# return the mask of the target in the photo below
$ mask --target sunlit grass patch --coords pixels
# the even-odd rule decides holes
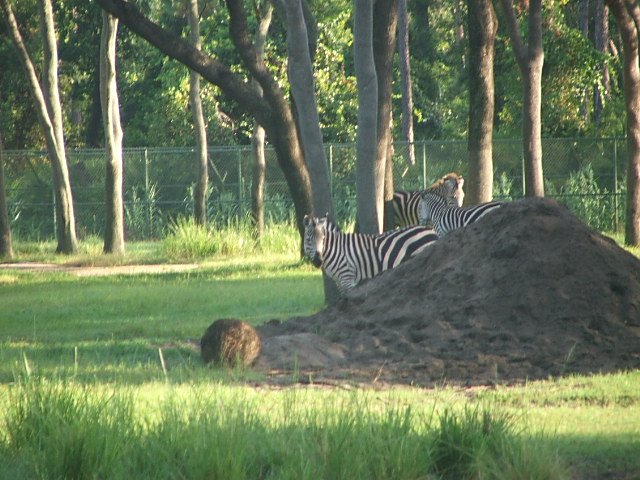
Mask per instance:
[[[171,260],[193,260],[216,256],[246,255],[267,252],[274,254],[291,254],[300,250],[300,239],[298,231],[292,224],[286,223],[279,224],[267,223],[262,236],[258,239],[255,233],[255,228],[248,218],[239,220],[222,225],[214,223],[205,226],[196,224],[193,219],[180,218],[169,226],[169,232],[162,242],[164,254]]]
[[[270,389],[255,390],[212,383],[199,386],[150,384],[139,389],[81,385],[70,381],[58,382],[27,377],[22,379],[0,397],[9,405],[0,418],[5,435],[0,443],[0,475],[20,474],[30,478],[153,478],[297,479],[338,478],[360,479],[420,478],[566,478],[554,452],[538,438],[531,438],[517,432],[510,418],[495,411],[448,409],[438,414],[431,400],[424,409],[403,404],[391,392]]]

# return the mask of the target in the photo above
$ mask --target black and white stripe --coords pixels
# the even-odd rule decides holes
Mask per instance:
[[[341,232],[325,217],[319,218],[306,215],[304,219],[305,230],[304,243],[305,255],[335,281],[343,293],[366,279],[371,278],[386,270],[393,268],[408,258],[422,251],[438,238],[435,232],[431,229],[420,226],[414,226],[388,232],[378,235],[371,235]]]
[[[459,185],[454,185],[455,180],[449,179],[437,188],[424,191],[421,195],[421,199],[419,207],[419,219],[421,224],[432,223],[438,235],[443,236],[452,231],[475,222],[487,214],[501,207],[505,202],[492,202],[461,208],[452,207],[447,201],[447,196],[452,189],[459,188]],[[461,177],[458,182],[464,182]]]
[[[393,199],[394,223],[396,227],[403,227],[420,224],[419,217],[419,206],[421,199],[421,194],[426,191],[436,188],[448,179],[454,179],[459,180],[463,178],[454,173],[449,173],[435,183],[425,191],[398,191],[394,192]],[[453,206],[461,207],[464,199],[464,192],[462,188],[463,182],[457,181],[458,188],[447,192],[449,204]]]

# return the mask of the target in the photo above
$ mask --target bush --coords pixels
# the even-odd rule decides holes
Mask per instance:
[[[193,219],[181,217],[169,225],[169,231],[163,242],[163,249],[167,257],[173,260],[191,260],[219,255],[250,255],[262,251],[267,251],[271,253],[293,253],[300,250],[300,237],[295,227],[290,223],[268,223],[261,237],[256,239],[255,229],[249,218],[235,221],[230,220],[225,224],[213,222],[205,226],[196,224]]]

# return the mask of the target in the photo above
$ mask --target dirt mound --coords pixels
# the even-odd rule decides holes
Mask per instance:
[[[452,233],[404,264],[360,286],[337,305],[306,318],[294,318],[282,323],[272,322],[259,328],[262,338],[311,332],[337,344],[345,355],[327,363],[327,368],[315,370],[315,378],[345,377],[429,385],[438,382],[461,384],[479,384],[541,378],[571,373],[604,372],[640,368],[640,261],[617,246],[614,242],[591,229],[554,201],[546,199],[528,199],[511,203],[468,227]]]

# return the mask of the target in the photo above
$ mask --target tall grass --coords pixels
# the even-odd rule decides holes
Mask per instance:
[[[196,224],[193,219],[181,217],[170,225],[168,233],[163,242],[163,251],[169,260],[195,260],[217,255],[229,256],[234,255],[249,255],[261,252],[268,252],[278,254],[287,254],[299,251],[300,245],[299,233],[291,223],[268,223],[263,234],[260,238],[256,238],[255,229],[248,218],[236,221],[231,221],[223,225],[213,223],[206,226]]]
[[[325,396],[326,403],[311,409],[299,402],[295,391],[266,396],[223,387],[201,390],[185,389],[157,402],[155,408],[145,409],[145,402],[134,398],[130,391],[86,387],[67,382],[51,382],[29,378],[10,389],[9,408],[3,417],[5,436],[0,443],[0,478],[93,478],[167,479],[171,478],[240,480],[249,479],[337,479],[370,480],[439,478],[448,479],[506,478],[555,479],[566,478],[566,473],[554,452],[516,434],[510,419],[506,416],[486,411],[447,410],[440,416],[431,410],[418,411],[395,402],[382,408],[372,399],[359,396]],[[544,462],[523,455],[524,449],[534,444]],[[517,476],[506,477],[503,472],[510,472]]]

